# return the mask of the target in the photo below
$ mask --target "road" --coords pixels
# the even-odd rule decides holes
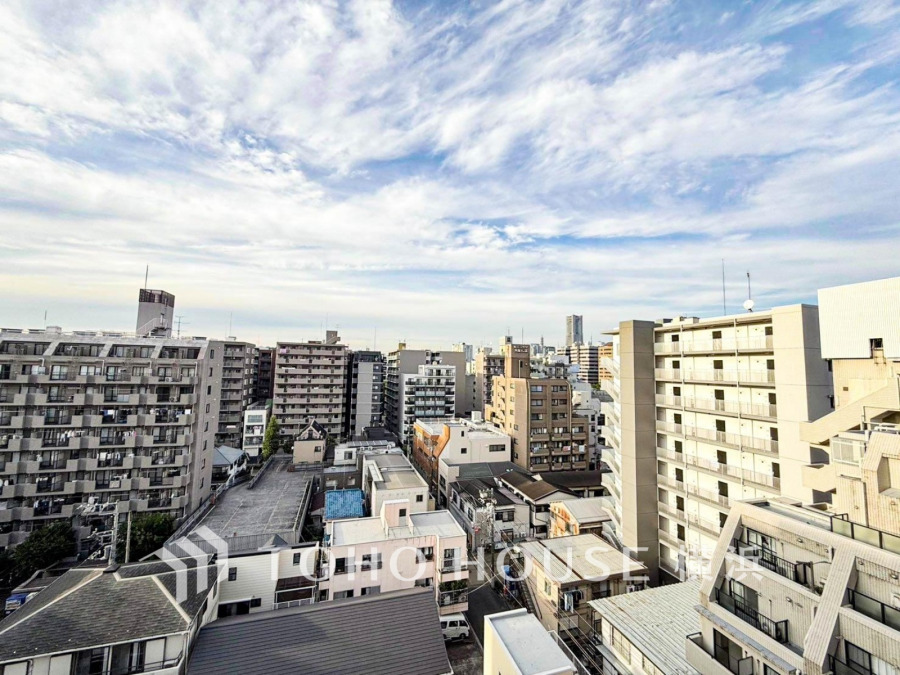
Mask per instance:
[[[515,608],[493,590],[488,584],[468,593],[468,609],[466,615],[470,625],[477,636],[479,643],[483,645],[484,617],[488,615],[506,611]]]

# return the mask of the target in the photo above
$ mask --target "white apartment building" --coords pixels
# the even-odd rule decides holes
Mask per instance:
[[[313,420],[322,425],[333,438],[341,438],[344,433],[345,426],[348,361],[347,346],[339,344],[340,339],[335,331],[327,331],[325,341],[315,341],[300,343],[278,343],[276,350],[275,375],[275,388],[273,400],[273,413],[279,421],[281,435],[292,439]]]
[[[413,439],[415,422],[420,419],[453,417],[456,409],[456,395],[457,369],[451,366],[432,364],[419,366],[416,374],[402,374],[400,386],[400,399],[402,403],[399,413],[399,435],[408,449]]]
[[[367,499],[370,514],[381,513],[382,505],[387,502],[407,499],[409,503],[408,509],[409,513],[419,513],[434,509],[434,504],[430,497],[428,485],[402,453],[391,453],[381,454],[366,454],[362,456],[361,464],[362,470],[362,487]]]
[[[258,366],[256,346],[250,343],[237,341],[231,337],[223,343],[224,356],[223,360],[218,428],[216,435],[216,445],[226,445],[239,449],[242,439],[242,427],[244,411],[253,402],[255,393],[255,371]]]
[[[376,441],[349,441],[335,446],[333,465],[337,467],[344,467],[361,466],[361,457],[378,454],[399,454],[403,451],[392,441],[378,440]]]
[[[223,358],[222,341],[134,336],[118,333],[90,332],[64,333],[56,327],[43,330],[0,330],[0,549],[23,542],[34,528],[55,520],[70,520],[78,513],[84,516],[77,530],[81,537],[112,527],[112,513],[159,511],[179,518],[191,512],[209,495]]]
[[[467,369],[466,358],[464,352],[407,349],[405,343],[400,343],[397,349],[387,354],[384,400],[385,427],[398,436],[404,445],[411,441],[410,435],[416,416],[416,403],[427,416],[449,417],[470,412],[473,398],[467,388]],[[447,379],[452,377],[453,397],[427,393],[441,388],[446,395]],[[440,371],[429,370],[432,383],[428,382],[429,376],[420,374],[420,366],[444,366]],[[424,411],[444,410],[439,414],[431,414]],[[407,375],[415,376],[408,380]],[[410,389],[406,391],[407,381]],[[437,385],[429,388],[429,384]],[[453,373],[447,372],[448,367]]]
[[[355,351],[350,353],[349,369],[348,410],[347,419],[348,427],[344,435],[349,439],[361,436],[367,427],[381,427],[384,423],[384,386],[386,363],[384,355],[376,351]]]
[[[468,579],[465,532],[447,510],[413,514],[411,501],[402,499],[383,502],[378,517],[340,520],[327,523],[324,550],[326,557],[320,576],[320,598],[330,600],[376,594],[416,587],[433,587],[441,615],[467,611]]]
[[[261,461],[262,447],[266,430],[271,414],[271,402],[261,402],[252,404],[244,411],[242,448],[250,459],[251,463],[257,463]]]
[[[612,449],[603,456],[612,471],[603,482],[614,498],[613,523],[618,539],[627,547],[648,547],[642,558],[650,567],[677,576],[685,567],[685,555],[709,558],[731,506],[739,500],[784,495],[809,500],[812,492],[803,486],[801,472],[810,460],[810,446],[800,435],[801,424],[831,411],[832,379],[820,351],[817,307],[796,305],[709,319],[684,318],[660,323],[629,321],[613,332],[614,359],[603,363],[614,376],[602,384],[614,401],[602,406],[606,424],[602,434]]]

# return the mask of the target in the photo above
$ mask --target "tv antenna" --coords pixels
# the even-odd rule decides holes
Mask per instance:
[[[189,325],[189,322],[183,322],[184,315],[178,315],[174,318],[176,318],[177,329],[176,337],[180,339],[181,329],[182,325]]]
[[[725,262],[723,257],[722,262],[722,291],[723,311],[723,315],[727,314],[726,303],[725,273]]]
[[[752,298],[751,287],[751,280],[750,273],[751,272],[747,271],[746,276],[747,276],[747,280],[748,298],[743,304],[744,309],[749,312],[753,311],[755,304]]]

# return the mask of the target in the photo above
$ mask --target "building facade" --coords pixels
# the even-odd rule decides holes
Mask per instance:
[[[474,376],[475,380],[474,391],[473,409],[483,413],[487,404],[491,401],[493,377],[504,375],[505,360],[502,353],[492,353],[490,348],[479,348],[475,356],[474,365]]]
[[[400,343],[397,349],[387,354],[384,394],[384,416],[387,429],[398,436],[404,445],[411,443],[412,426],[416,419],[415,405],[407,406],[407,399],[418,397],[414,391],[406,392],[407,385],[422,392],[420,396],[424,399],[429,398],[428,375],[420,379],[420,366],[442,366],[453,371],[431,376],[436,379],[445,380],[437,384],[446,391],[448,380],[452,379],[453,399],[447,396],[442,405],[424,406],[434,411],[443,410],[440,414],[423,415],[435,417],[450,417],[468,412],[472,403],[472,398],[466,387],[466,364],[464,352],[447,352],[407,349],[405,343]],[[425,372],[437,373],[433,368]]]
[[[361,436],[367,427],[380,427],[384,425],[384,387],[386,360],[382,352],[372,351],[355,351],[350,353],[349,372],[347,428],[344,436],[348,439]]]
[[[583,332],[583,316],[579,315],[570,315],[566,317],[566,345],[582,344],[584,343]]]
[[[257,463],[261,462],[262,448],[266,429],[271,414],[272,404],[270,400],[266,402],[252,404],[244,411],[242,448],[247,455],[251,463]]]
[[[616,359],[604,362],[615,376],[602,384],[614,400],[602,407],[606,424],[602,435],[612,448],[603,455],[612,472],[604,483],[614,498],[613,525],[623,546],[647,548],[642,558],[654,574],[657,568],[670,576],[684,567],[686,557],[709,558],[731,506],[738,500],[782,495],[812,497],[802,484],[801,469],[809,463],[810,447],[800,436],[801,424],[831,411],[831,377],[820,351],[817,307],[796,304],[765,311],[708,319],[683,318],[658,324],[638,321],[623,322],[613,336]]]
[[[242,440],[242,427],[244,412],[254,400],[254,391],[256,360],[256,349],[254,344],[229,340],[223,343],[224,356],[221,385],[219,422],[216,437],[216,444],[240,448]]]
[[[279,421],[281,434],[291,440],[313,420],[322,425],[333,438],[338,439],[343,437],[347,409],[346,396],[348,365],[348,350],[334,331],[328,331],[325,340],[296,343],[278,343],[275,366],[275,389],[273,397],[273,413]]]
[[[603,359],[612,356],[612,344],[595,345],[579,343],[565,346],[560,352],[569,359],[569,363],[578,366],[577,379],[592,385],[599,384],[602,379],[609,379],[611,375],[608,370],[601,365]]]
[[[77,533],[85,538],[95,529],[109,529],[115,505],[119,512],[165,512],[179,518],[195,509],[209,493],[225,343],[202,339],[138,338],[116,333],[63,333],[57,329],[42,331],[0,331],[0,548],[21,543],[31,531],[55,520],[83,516]]]
[[[587,420],[574,414],[571,387],[567,380],[554,378],[532,379],[530,349],[528,345],[508,345],[505,351],[504,375],[493,378],[492,402],[486,408],[486,419],[511,437],[512,461],[531,471],[547,471],[588,468],[587,445],[588,435]]]
[[[253,400],[256,402],[264,402],[273,398],[274,391],[275,371],[275,361],[276,349],[271,347],[259,347],[255,353],[256,364],[254,370],[255,379]]]

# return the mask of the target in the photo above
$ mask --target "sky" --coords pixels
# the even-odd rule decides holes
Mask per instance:
[[[137,0],[103,3],[67,0],[6,0],[0,4],[0,327],[41,328],[47,323],[68,329],[134,329],[137,296],[149,264],[149,286],[174,293],[183,334],[241,338],[261,344],[319,338],[334,327],[351,346],[390,350],[401,339],[416,347],[448,348],[451,343],[493,344],[507,332],[531,342],[562,343],[567,313],[584,314],[585,337],[597,341],[620,320],[722,314],[722,259],[725,265],[726,311],[741,311],[750,271],[756,307],[815,301],[817,288],[894,276],[900,266],[900,3],[889,0],[740,1],[502,0],[498,2]]]

